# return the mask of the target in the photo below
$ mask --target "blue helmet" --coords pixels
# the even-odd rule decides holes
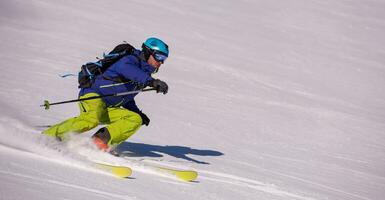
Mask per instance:
[[[147,48],[151,53],[151,54],[156,53],[160,53],[168,57],[169,53],[168,45],[161,40],[157,38],[153,37],[150,38],[149,38],[143,43],[142,47],[143,49]]]

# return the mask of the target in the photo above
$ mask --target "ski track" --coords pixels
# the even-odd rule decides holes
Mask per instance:
[[[61,187],[66,187],[74,189],[81,190],[92,193],[116,199],[125,199],[123,200],[137,199],[134,197],[129,197],[122,195],[113,194],[108,192],[102,191],[99,189],[95,189],[79,185],[68,183],[66,183],[62,181],[58,181],[50,179],[45,178],[41,178],[37,176],[32,176],[24,174],[13,172],[8,171],[0,170],[0,173],[6,175],[12,176],[25,179],[29,179],[31,181],[35,183],[41,184],[42,183],[46,184],[48,183],[57,185]]]
[[[371,199],[358,195],[341,190],[331,187],[321,184],[311,181],[294,176],[292,176],[285,174],[280,173],[271,171],[272,170],[266,170],[269,171],[271,173],[279,175],[285,177],[297,180],[308,184],[317,186],[317,187],[326,189],[330,191],[339,193],[348,196],[360,199],[367,200],[371,200]]]
[[[208,180],[216,182],[219,182],[242,187],[247,187],[255,190],[260,191],[274,195],[283,197],[299,199],[304,200],[315,200],[314,198],[310,197],[303,196],[282,190],[280,189],[276,186],[272,184],[268,184],[258,181],[238,176],[234,175],[215,172],[203,170],[199,170],[200,174],[200,179]]]
[[[327,190],[330,191],[345,195],[351,197],[364,200],[372,200],[372,199],[358,195],[341,190],[322,184],[317,183],[313,181],[311,181],[301,178],[282,173],[277,172],[272,170],[267,169],[263,169],[257,166],[253,166],[263,171],[265,171],[272,174],[287,178],[292,179],[305,183],[309,185],[313,185],[319,187],[317,188],[322,188]],[[219,176],[223,176],[226,177],[229,175],[225,174],[220,174],[212,172],[208,172],[212,174],[218,174]],[[245,178],[241,178],[242,181]],[[253,182],[256,182],[252,180],[250,180]]]
[[[0,149],[17,154],[26,154],[37,159],[42,159],[61,164],[79,168],[83,170],[92,171],[110,176],[108,173],[94,169],[85,167],[90,162],[86,159],[131,167],[134,171],[168,178],[161,181],[178,185],[185,185],[189,183],[178,182],[176,178],[161,172],[152,170],[151,167],[145,165],[146,161],[160,165],[177,168],[181,166],[161,161],[141,159],[140,161],[134,159],[115,157],[95,149],[90,145],[90,141],[88,137],[84,135],[72,135],[69,137],[76,137],[65,143],[54,144],[59,148],[57,152],[50,148],[63,159],[56,159],[44,154],[40,155],[44,150],[43,148],[33,149],[10,145],[0,141]],[[281,197],[305,200],[315,200],[315,198],[293,193],[279,188],[275,185],[262,182],[234,175],[204,170],[196,169],[199,173],[198,180],[206,180],[236,186],[249,188],[258,191]],[[34,176],[1,170],[0,173],[16,177],[28,179],[34,182],[42,181],[66,187],[95,193],[106,197],[110,197],[116,199],[130,199],[122,195],[118,195],[79,185],[56,181],[56,180],[41,178]],[[358,199],[365,200],[371,200],[371,199],[358,195],[334,188],[298,177],[266,169],[260,169],[269,173],[292,179],[337,193]],[[25,126],[19,124],[15,129],[21,131]],[[72,159],[78,164],[71,163]],[[96,157],[101,160],[95,160]],[[264,156],[272,156],[267,154]],[[80,158],[82,156],[84,160]],[[295,159],[293,161],[299,161]]]

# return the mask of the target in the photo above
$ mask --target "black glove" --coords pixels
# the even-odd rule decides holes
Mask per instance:
[[[138,111],[138,113],[142,119],[142,125],[144,125],[148,126],[150,122],[150,120],[147,116],[147,115],[140,111],[139,113]]]
[[[150,86],[156,89],[157,93],[162,92],[160,93],[166,94],[168,91],[168,86],[165,82],[158,79],[154,79],[154,80],[150,82],[149,86]]]

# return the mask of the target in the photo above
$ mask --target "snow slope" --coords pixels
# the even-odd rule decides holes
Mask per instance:
[[[385,197],[385,37],[385,2],[380,0],[300,0],[176,1],[122,1],[84,0],[80,1],[48,0],[1,0],[0,5],[0,160],[0,199],[223,199],[244,199],[285,200],[292,199],[379,200]],[[53,106],[48,112],[39,107],[45,98],[53,102],[77,98],[76,77],[60,78],[59,74],[76,73],[82,63],[93,60],[125,39],[137,47],[149,36],[159,36],[170,45],[170,57],[156,76],[169,84],[170,90],[166,96],[152,93],[141,94],[137,98],[138,105],[151,117],[150,127],[144,127],[119,148],[137,153],[135,159],[145,158],[179,168],[195,169],[200,173],[196,182],[186,183],[151,173],[141,166],[134,166],[133,179],[122,180],[90,168],[76,152],[87,151],[87,139],[93,131],[77,136],[67,144],[60,144],[39,134],[42,129],[37,127],[55,123],[79,113],[76,104]],[[97,157],[101,153],[91,149],[88,153]]]

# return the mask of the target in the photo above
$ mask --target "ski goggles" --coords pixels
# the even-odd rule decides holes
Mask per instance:
[[[164,62],[167,58],[167,56],[163,54],[158,52],[155,52],[152,54],[154,58],[157,62],[164,63]]]

